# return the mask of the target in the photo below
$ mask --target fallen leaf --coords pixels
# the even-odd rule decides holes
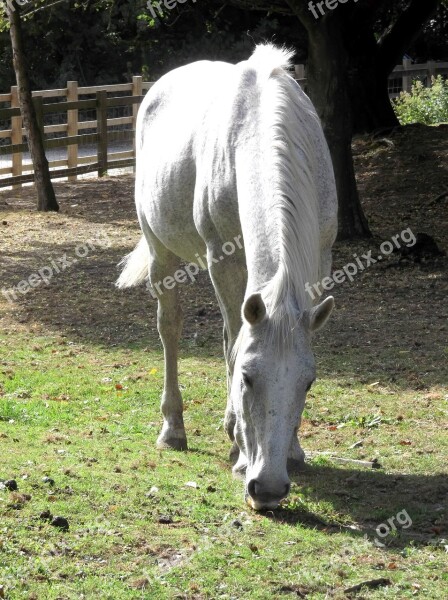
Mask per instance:
[[[51,397],[48,399],[54,402],[57,402],[67,404],[70,399],[71,398],[67,395],[63,394],[62,395],[55,397]]]
[[[358,441],[356,442],[349,447],[349,449],[352,449],[363,446],[363,441]]]
[[[142,590],[146,589],[150,584],[150,583],[149,579],[145,577],[145,578],[138,579],[129,583],[129,586],[135,589]]]

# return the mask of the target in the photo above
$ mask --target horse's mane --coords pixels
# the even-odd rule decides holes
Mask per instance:
[[[246,64],[257,71],[260,94],[261,127],[267,132],[267,146],[264,151],[269,153],[269,161],[272,171],[270,179],[273,186],[270,195],[272,204],[269,212],[277,222],[273,243],[279,257],[279,265],[276,274],[265,286],[262,293],[272,325],[271,329],[276,338],[285,341],[302,315],[312,304],[309,294],[305,291],[305,283],[319,280],[320,247],[319,238],[318,202],[315,180],[317,169],[314,142],[320,124],[312,103],[286,71],[294,52],[267,44],[257,47]]]

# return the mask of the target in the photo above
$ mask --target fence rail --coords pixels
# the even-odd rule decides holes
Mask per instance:
[[[146,91],[152,86],[153,82],[144,82],[140,76],[135,76],[131,83],[106,86],[78,87],[77,81],[69,81],[66,88],[36,91],[32,93],[38,121],[43,137],[45,150],[66,149],[65,158],[56,157],[49,161],[50,170],[52,179],[67,177],[71,180],[76,180],[76,176],[97,171],[99,177],[112,169],[135,166],[135,128],[138,109]],[[6,124],[5,128],[0,129],[0,158],[8,157],[8,166],[0,166],[0,187],[17,186],[34,181],[33,167],[29,159],[25,161],[25,155],[28,151],[28,144],[23,142],[25,133],[19,106],[17,87],[13,86],[8,94],[0,94],[0,126]],[[126,143],[127,149],[123,150],[114,148],[113,143]],[[109,116],[112,111],[122,113],[122,116]],[[80,147],[87,151],[87,155],[80,156]],[[45,123],[53,119],[57,123]],[[94,118],[89,118],[89,113],[93,113]],[[86,118],[80,120],[80,113]],[[3,140],[10,141],[4,145]]]

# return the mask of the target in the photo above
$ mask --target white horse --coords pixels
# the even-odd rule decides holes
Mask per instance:
[[[178,343],[183,323],[176,282],[181,282],[180,261],[198,263],[198,256],[206,253],[209,272],[224,319],[224,346],[228,376],[228,399],[224,426],[234,443],[235,473],[246,473],[246,500],[255,510],[275,508],[289,493],[287,459],[302,463],[305,456],[296,437],[307,393],[315,377],[315,366],[310,343],[311,333],[325,323],[333,308],[332,296],[314,308],[304,285],[319,281],[331,271],[331,248],[337,232],[337,198],[331,160],[320,122],[310,101],[286,70],[293,53],[268,44],[257,47],[251,58],[238,64],[202,61],[171,71],[156,83],[144,99],[137,118],[136,208],[143,236],[134,251],[123,260],[124,268],[116,284],[122,288],[136,285],[148,277],[158,297],[158,328],[164,348],[165,374],[162,402],[163,426],[156,445],[162,448],[187,449],[177,367]],[[227,242],[242,238],[245,249],[223,257]]]

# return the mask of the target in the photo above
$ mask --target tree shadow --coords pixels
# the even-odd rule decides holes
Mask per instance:
[[[346,532],[354,536],[366,536],[378,546],[393,550],[402,549],[411,545],[440,545],[441,539],[448,535],[446,504],[448,493],[448,480],[445,474],[424,475],[412,474],[391,474],[378,470],[362,470],[307,464],[305,470],[291,475],[292,487],[291,495],[278,510],[266,512],[265,516],[273,521],[289,526],[301,525],[324,530],[330,533]],[[309,508],[316,505],[316,512]]]
[[[15,318],[22,323],[40,325],[41,330],[57,331],[61,336],[67,336],[74,342],[122,348],[148,348],[161,349],[156,320],[157,302],[144,285],[126,290],[119,290],[113,285],[120,272],[116,265],[130,249],[125,247],[99,247],[82,258],[77,257],[78,245],[64,243],[59,247],[41,242],[33,242],[33,253],[25,250],[7,251],[2,254],[0,299],[6,300]],[[179,287],[185,314],[182,347],[182,356],[210,355],[222,354],[222,320],[207,273],[199,273],[195,283],[188,282]],[[16,289],[32,275],[38,275],[39,283],[35,288],[27,285],[24,293]],[[63,254],[71,264],[64,267]],[[56,272],[55,265],[63,270]],[[41,272],[48,279],[42,280]]]
[[[380,469],[361,469],[311,463],[307,462],[300,470],[288,469],[292,486],[290,495],[277,510],[260,512],[264,517],[282,525],[293,527],[298,525],[332,534],[344,532],[354,537],[365,537],[384,550],[396,551],[412,546],[423,546],[432,545],[443,550],[444,538],[448,537],[448,516],[447,511],[448,479],[445,473],[431,475],[415,474],[387,473]],[[220,453],[193,447],[187,451],[215,459],[225,468],[231,469],[233,462]]]
[[[143,285],[129,290],[117,290],[113,284],[119,273],[117,263],[131,248],[139,234],[133,199],[133,177],[121,177],[57,184],[62,215],[50,215],[46,227],[55,227],[63,221],[65,238],[55,243],[55,238],[33,242],[30,250],[20,249],[20,243],[2,253],[0,289],[10,289],[63,253],[73,257],[77,248],[74,238],[90,237],[94,231],[120,232],[109,248],[101,248],[78,260],[76,264],[53,277],[48,285],[42,284],[23,295],[19,293],[12,306],[14,319],[43,331],[50,330],[77,342],[121,348],[161,348],[156,327],[156,302]],[[315,334],[314,345],[319,377],[341,378],[349,385],[355,380],[364,383],[378,382],[404,389],[424,389],[434,384],[444,384],[447,376],[444,352],[447,314],[443,276],[448,259],[439,262],[413,263],[401,268],[389,268],[390,263],[373,266],[357,274],[355,278],[335,287],[331,292],[336,297],[336,309],[324,330]],[[201,272],[194,283],[189,282],[179,286],[185,319],[180,356],[221,356],[222,320],[208,273]],[[379,238],[367,242],[337,243],[334,250],[334,268],[338,269],[367,251],[378,253]],[[20,203],[13,203],[13,210],[25,214],[33,205],[23,190]],[[126,241],[121,233],[126,230],[128,236]],[[8,196],[0,192],[0,199]]]

